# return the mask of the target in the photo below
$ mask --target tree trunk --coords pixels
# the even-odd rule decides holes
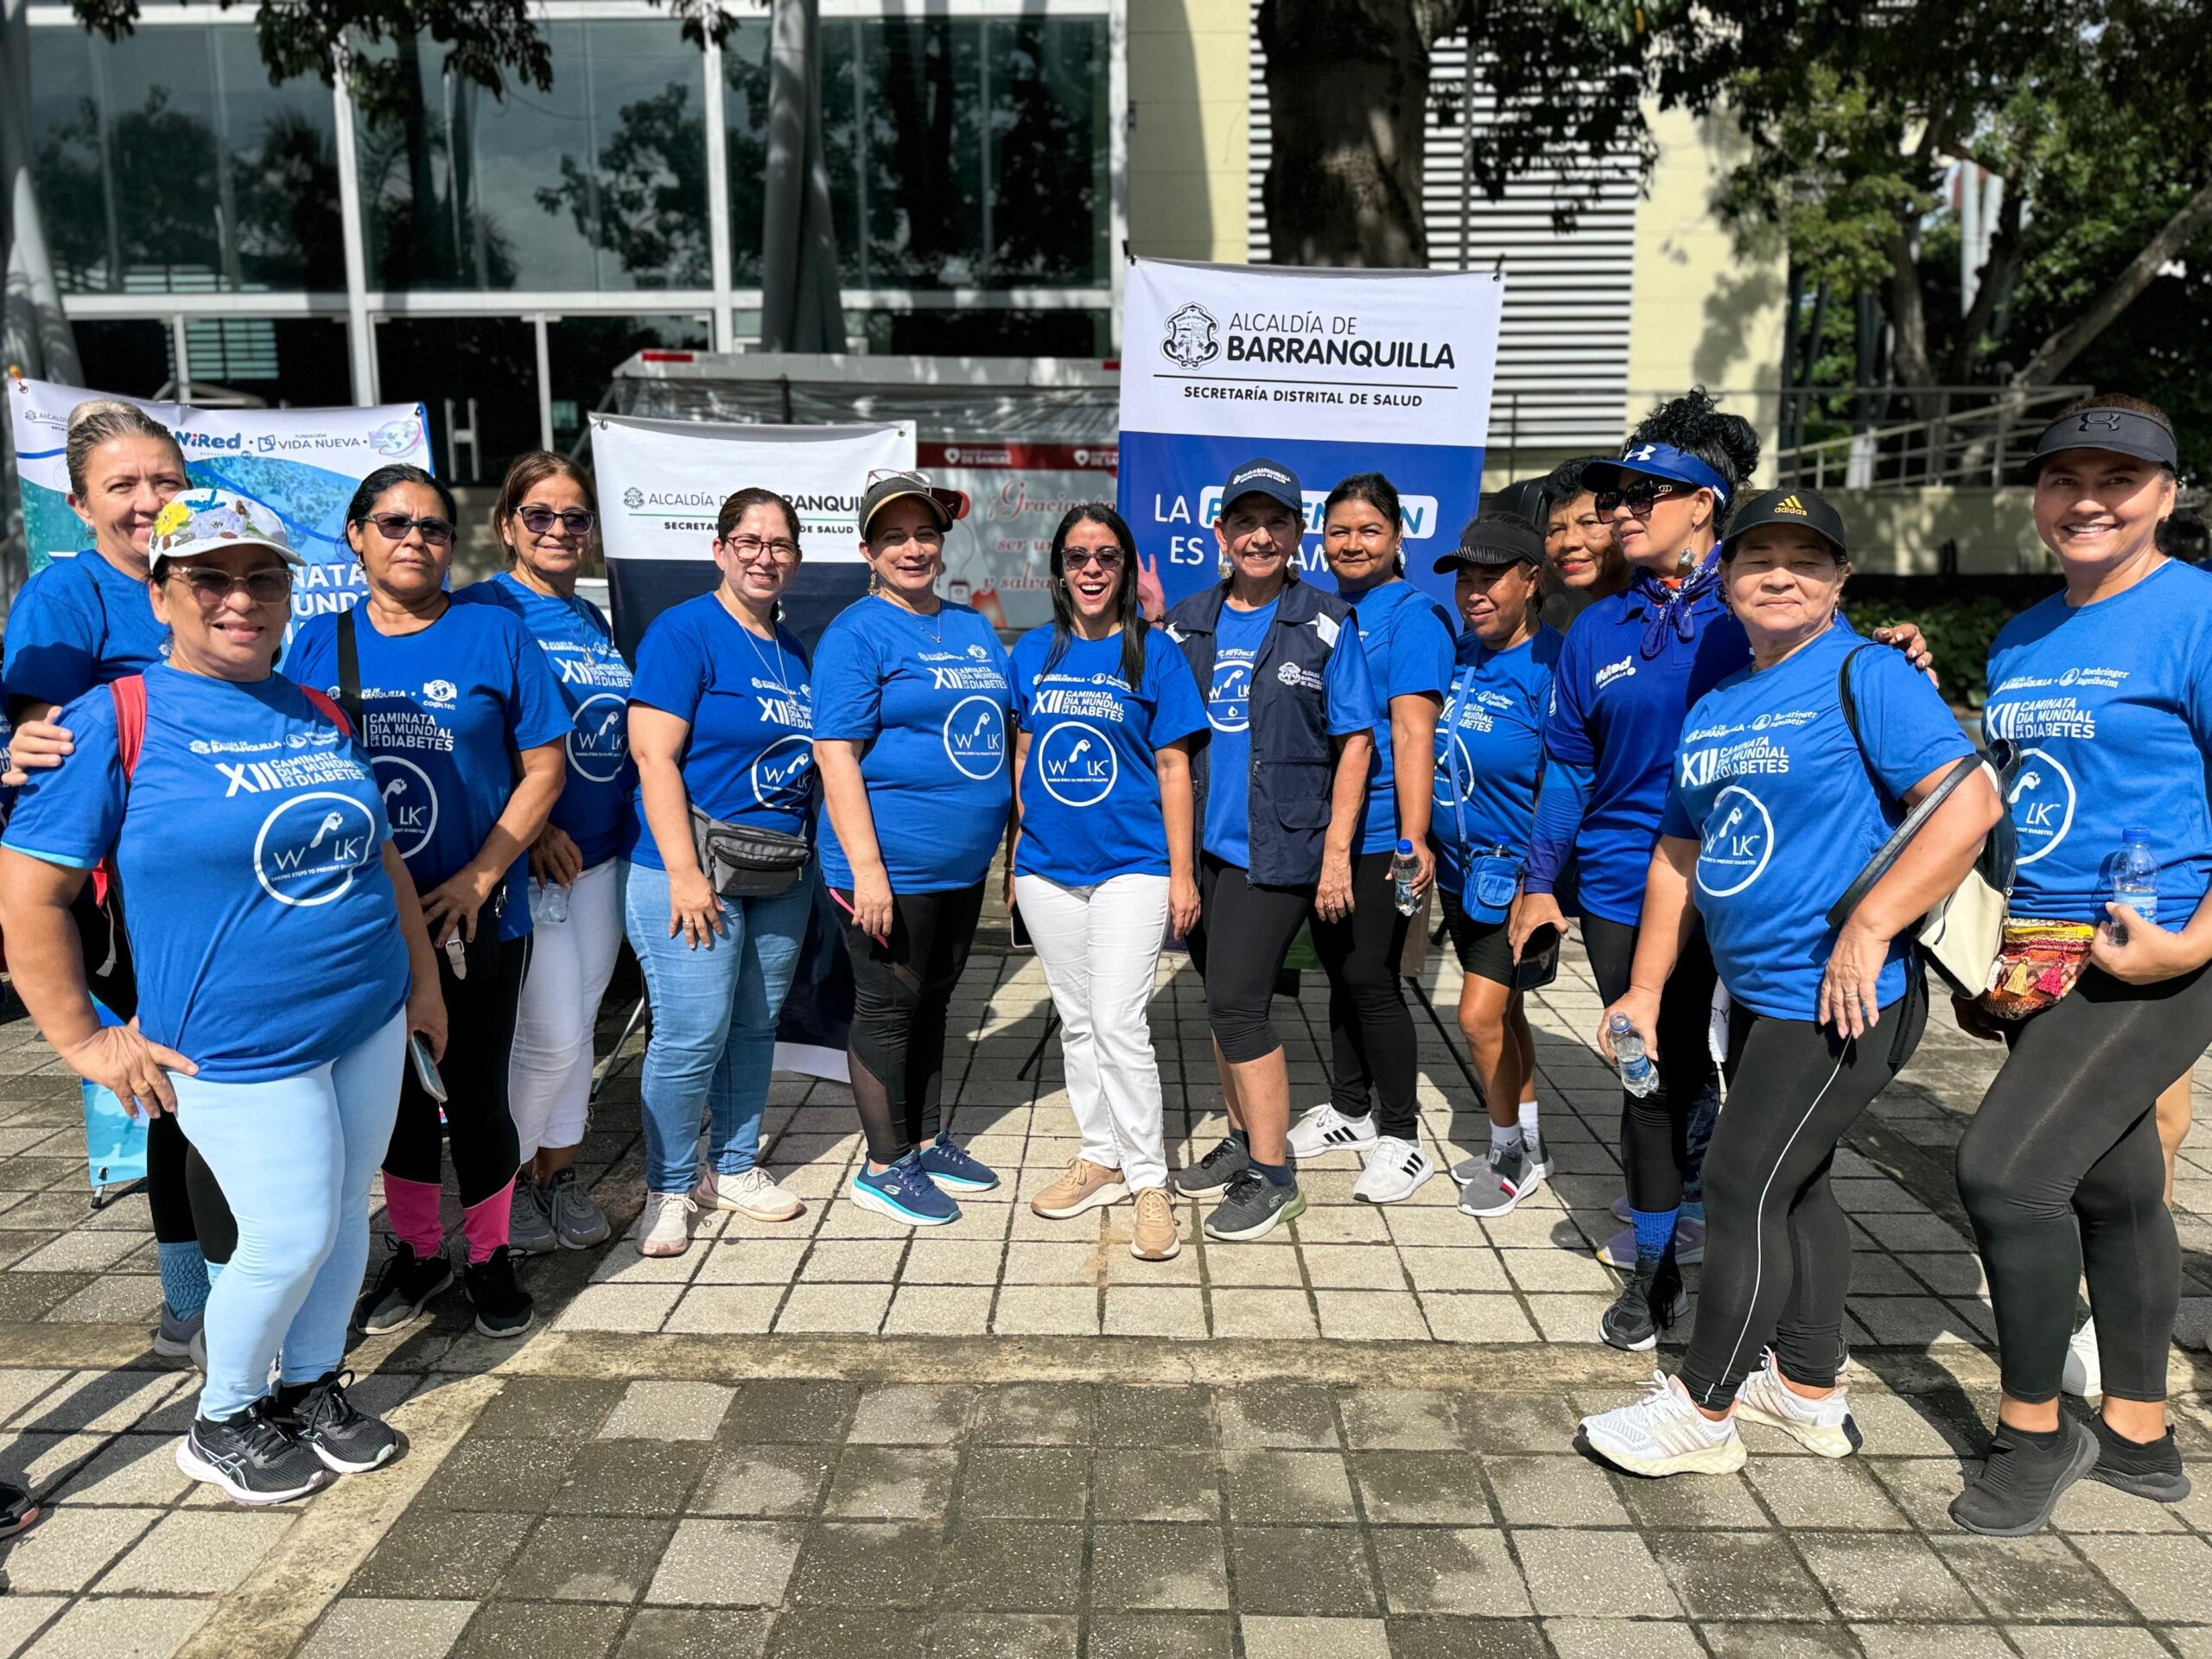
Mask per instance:
[[[1433,42],[1464,17],[1465,8],[1433,0],[1262,0],[1257,26],[1265,58],[1274,147],[1263,188],[1272,262],[1287,265],[1425,268],[1429,261],[1421,202],[1424,120]]]
[[[2008,386],[2016,395],[2057,377],[2111,325],[2212,219],[2212,183],[2207,183],[2193,194],[2139,251],[2094,303],[2043,341],[2011,379]]]
[[[1901,222],[1885,239],[1892,269],[1888,281],[1889,314],[1892,327],[1891,367],[1893,381],[1901,387],[1925,389],[1936,379],[1929,356],[1923,291],[1910,230]],[[1914,401],[1922,418],[1933,420],[1940,412],[1940,400],[1922,396]]]

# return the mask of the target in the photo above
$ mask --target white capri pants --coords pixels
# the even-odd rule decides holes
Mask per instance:
[[[1022,874],[1016,877],[1016,900],[1035,946],[1060,1020],[1067,1086],[1085,1160],[1120,1171],[1131,1192],[1166,1184],[1162,1091],[1147,1014],[1167,922],[1169,881],[1166,875],[1124,874],[1092,887],[1065,887],[1041,875]]]
[[[541,1147],[566,1147],[578,1145],[585,1131],[594,1061],[595,1020],[623,939],[620,860],[609,859],[582,872],[569,891],[569,917],[564,922],[534,924],[532,949],[520,996],[510,1070],[510,1103],[524,1165]]]

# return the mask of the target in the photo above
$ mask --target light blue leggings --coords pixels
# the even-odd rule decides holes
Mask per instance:
[[[228,1419],[268,1394],[270,1366],[281,1357],[283,1382],[310,1382],[338,1366],[368,1257],[370,1186],[391,1139],[405,1058],[404,1012],[352,1051],[306,1073],[270,1083],[223,1084],[173,1074],[180,1125],[214,1174],[237,1218],[237,1249],[211,1293],[206,1311],[207,1375],[198,1410],[205,1419]]]

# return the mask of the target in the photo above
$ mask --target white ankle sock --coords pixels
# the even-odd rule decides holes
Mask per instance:
[[[1510,1152],[1522,1146],[1524,1141],[1523,1130],[1519,1125],[1501,1127],[1493,1123],[1490,1128],[1491,1147],[1493,1153]]]

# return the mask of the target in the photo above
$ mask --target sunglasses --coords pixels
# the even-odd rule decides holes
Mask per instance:
[[[1670,480],[1642,478],[1617,490],[1596,491],[1593,502],[1600,516],[1609,515],[1625,504],[1632,516],[1641,517],[1662,499],[1696,493],[1694,486]]]
[[[180,564],[170,566],[169,575],[183,579],[195,599],[204,607],[219,605],[235,588],[243,588],[255,604],[274,604],[287,600],[293,588],[293,576],[288,568],[259,567],[238,575],[214,567]]]
[[[1093,550],[1068,549],[1063,552],[1064,567],[1072,570],[1095,564],[1102,570],[1109,573],[1120,570],[1124,563],[1124,556],[1119,549]]]
[[[396,543],[404,541],[411,531],[419,531],[425,545],[436,547],[449,546],[454,539],[455,527],[449,520],[436,517],[418,518],[395,512],[364,515],[359,522],[372,524],[385,538]]]
[[[595,524],[595,515],[588,510],[575,508],[557,510],[541,505],[534,504],[519,508],[516,515],[528,531],[534,536],[544,536],[551,532],[556,524],[569,535],[580,538],[588,535]]]

